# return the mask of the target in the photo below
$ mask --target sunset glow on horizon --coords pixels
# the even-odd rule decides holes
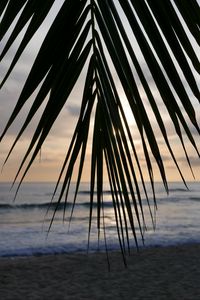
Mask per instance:
[[[79,113],[82,96],[85,77],[84,71],[82,72],[77,84],[61,114],[55,124],[41,150],[40,157],[37,158],[24,180],[25,181],[42,182],[57,181],[63,163],[70,143]],[[18,99],[19,95],[43,37],[47,30],[53,13],[52,12],[25,51],[14,70],[1,91],[0,114],[0,134],[1,134]],[[41,114],[42,110],[40,109],[37,116],[33,119],[31,124],[20,139],[4,167],[3,165],[11,146],[14,141],[34,99],[34,95],[32,95],[20,114],[1,142],[0,147],[0,165],[3,169],[0,175],[0,182],[9,182],[14,180],[15,176],[29,144]],[[173,126],[172,125],[160,96],[155,86],[153,79],[149,76],[149,71],[145,64],[141,61],[142,68],[152,86],[152,90],[158,103],[158,108],[160,109],[170,142],[180,168],[186,181],[190,181],[194,180],[186,159],[183,149]],[[181,181],[181,178],[171,157],[164,144],[164,140],[159,129],[154,116],[148,104],[145,93],[143,99],[147,113],[151,119],[151,124],[156,138],[159,142],[160,151],[166,170],[167,179],[170,181]],[[133,138],[138,156],[145,175],[145,180],[149,180],[147,168],[142,147],[141,139],[130,108],[125,99],[123,109],[128,121]],[[184,141],[189,156],[194,173],[196,181],[200,181],[200,161],[198,155],[192,147],[186,137]],[[88,147],[82,179],[84,181],[90,181],[91,150],[92,146],[91,142],[93,133],[91,125],[91,136]],[[4,59],[0,72],[0,79],[2,80],[9,65],[18,46],[19,41],[16,42]],[[186,88],[188,95],[192,97],[192,101],[196,112],[197,120],[200,120],[200,107],[198,102],[192,95],[188,87]],[[189,124],[198,148],[200,150],[200,139],[198,134],[191,124]],[[161,180],[156,163],[153,162],[155,181]],[[197,84],[200,86],[200,78],[196,75]],[[125,95],[122,91],[120,97],[124,99]],[[76,169],[75,174],[72,180],[76,182]],[[199,53],[198,57],[200,57],[200,49],[196,48]],[[5,41],[4,39],[0,51],[3,47]],[[53,9],[57,12],[56,4]],[[138,53],[139,58],[142,53]],[[118,87],[120,92],[121,86]],[[153,160],[152,153],[150,156]]]

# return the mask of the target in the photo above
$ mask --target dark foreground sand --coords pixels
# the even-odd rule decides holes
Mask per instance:
[[[49,256],[18,258],[12,258],[0,259],[0,299],[5,300],[9,299],[18,300],[40,299],[44,300],[59,299],[72,299],[76,300],[81,299],[99,299],[103,300],[110,299],[144,299],[193,300],[200,299],[200,245],[188,245],[184,246],[161,248],[141,249],[139,254],[134,253],[128,259],[128,268],[124,267],[120,253],[110,253],[111,270],[109,273],[105,254],[99,253],[86,255],[82,254],[53,255]]]

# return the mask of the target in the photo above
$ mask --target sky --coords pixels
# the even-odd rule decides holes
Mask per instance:
[[[60,116],[56,122],[49,135],[47,140],[42,148],[41,157],[37,158],[24,181],[56,181],[66,154],[67,150],[79,112],[81,95],[82,94],[85,71],[83,71],[74,90],[71,94]],[[56,4],[43,24],[23,54],[17,65],[0,92],[0,133],[2,132],[14,107],[32,63],[36,55],[43,38],[53,17],[58,10],[63,1],[59,0]],[[147,68],[143,60],[140,52],[136,49],[137,55],[140,59],[141,64],[150,83],[164,120],[172,147],[175,153],[180,167],[186,180],[194,180],[187,163],[182,149],[166,111]],[[41,109],[18,143],[5,166],[0,174],[0,182],[13,180],[17,171],[26,149],[30,142],[30,138],[39,119],[42,109]],[[4,161],[11,146],[29,109],[34,98],[32,95],[23,109],[20,115],[8,131],[4,139],[0,144],[0,167],[3,166]],[[169,181],[178,181],[181,179],[167,151],[160,133],[156,125],[151,111],[148,107],[148,103],[144,95],[143,99],[149,115],[151,116],[152,124],[156,136],[159,142],[160,149],[166,170],[167,177]],[[147,173],[145,167],[144,157],[138,132],[123,92],[119,84],[118,87],[123,104],[134,140],[137,146],[137,150],[141,163],[144,167],[144,173]],[[186,138],[185,144],[189,154],[196,180],[200,180],[200,160]],[[0,66],[0,79],[2,79],[15,52],[18,46],[20,39],[18,39],[11,48]],[[87,151],[83,176],[83,181],[89,181],[91,144],[89,144]],[[200,120],[200,107],[197,101],[192,95],[190,90],[186,85],[186,90],[191,97],[197,116],[197,120]],[[193,127],[189,125],[192,131],[198,147],[200,150],[200,139],[197,133]],[[197,46],[192,38],[191,40],[199,58],[200,56],[200,50]],[[155,180],[160,181],[160,176],[154,162],[155,172]],[[5,43],[6,37],[0,45],[0,52]],[[199,86],[200,78],[196,75],[196,79]],[[126,19],[123,23],[126,25]]]

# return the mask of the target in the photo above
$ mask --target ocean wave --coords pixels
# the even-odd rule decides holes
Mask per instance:
[[[87,242],[88,241],[84,241],[84,244],[81,240],[81,242],[74,244],[76,243],[71,243],[51,246],[50,245],[44,246],[30,247],[26,247],[13,250],[0,250],[0,256],[1,258],[18,257],[39,256],[52,255],[62,254],[66,254],[85,253],[88,251]],[[90,241],[90,244],[89,249],[90,253],[97,252],[105,252],[105,244],[99,245],[97,241]],[[109,251],[120,250],[119,245],[116,241],[116,243],[113,242],[112,244],[108,245],[108,249]]]
[[[200,197],[190,197],[189,199],[193,201],[195,201],[200,202]]]
[[[189,190],[185,188],[169,188],[169,192],[189,192]]]
[[[77,193],[79,194],[86,195],[90,195],[91,194],[90,190],[81,190]],[[112,191],[111,193],[111,190],[103,190],[103,194],[106,195],[111,195]],[[97,191],[94,191],[94,194],[97,194]],[[119,190],[118,193],[120,192]]]
[[[72,202],[68,202],[64,203],[63,202],[58,204],[57,202],[45,202],[47,203],[43,203],[17,204],[0,204],[0,210],[6,210],[11,209],[9,210],[18,209],[30,209],[28,210],[35,209],[53,209],[62,210],[66,207],[70,207],[74,204]],[[76,207],[79,206],[83,208],[90,208],[90,202],[86,202],[80,203],[76,202],[75,205]],[[103,208],[109,208],[113,207],[113,203],[111,201],[109,202],[104,202],[103,206],[105,207]],[[93,207],[97,207],[97,202],[93,203]]]

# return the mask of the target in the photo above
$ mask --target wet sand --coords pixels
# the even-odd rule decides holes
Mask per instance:
[[[165,299],[170,300],[195,300],[200,299],[200,245],[184,245],[172,247],[141,249],[139,253],[134,252],[127,259],[128,268],[124,266],[121,254],[116,252],[110,252],[109,255],[111,270],[109,272],[105,253],[91,253],[88,255],[83,253],[51,255],[35,257],[26,257],[4,258],[0,258],[0,299],[4,300],[43,299],[53,300],[72,299],[76,300],[83,299],[91,300],[122,299],[142,299],[146,300],[150,299],[159,300]]]

